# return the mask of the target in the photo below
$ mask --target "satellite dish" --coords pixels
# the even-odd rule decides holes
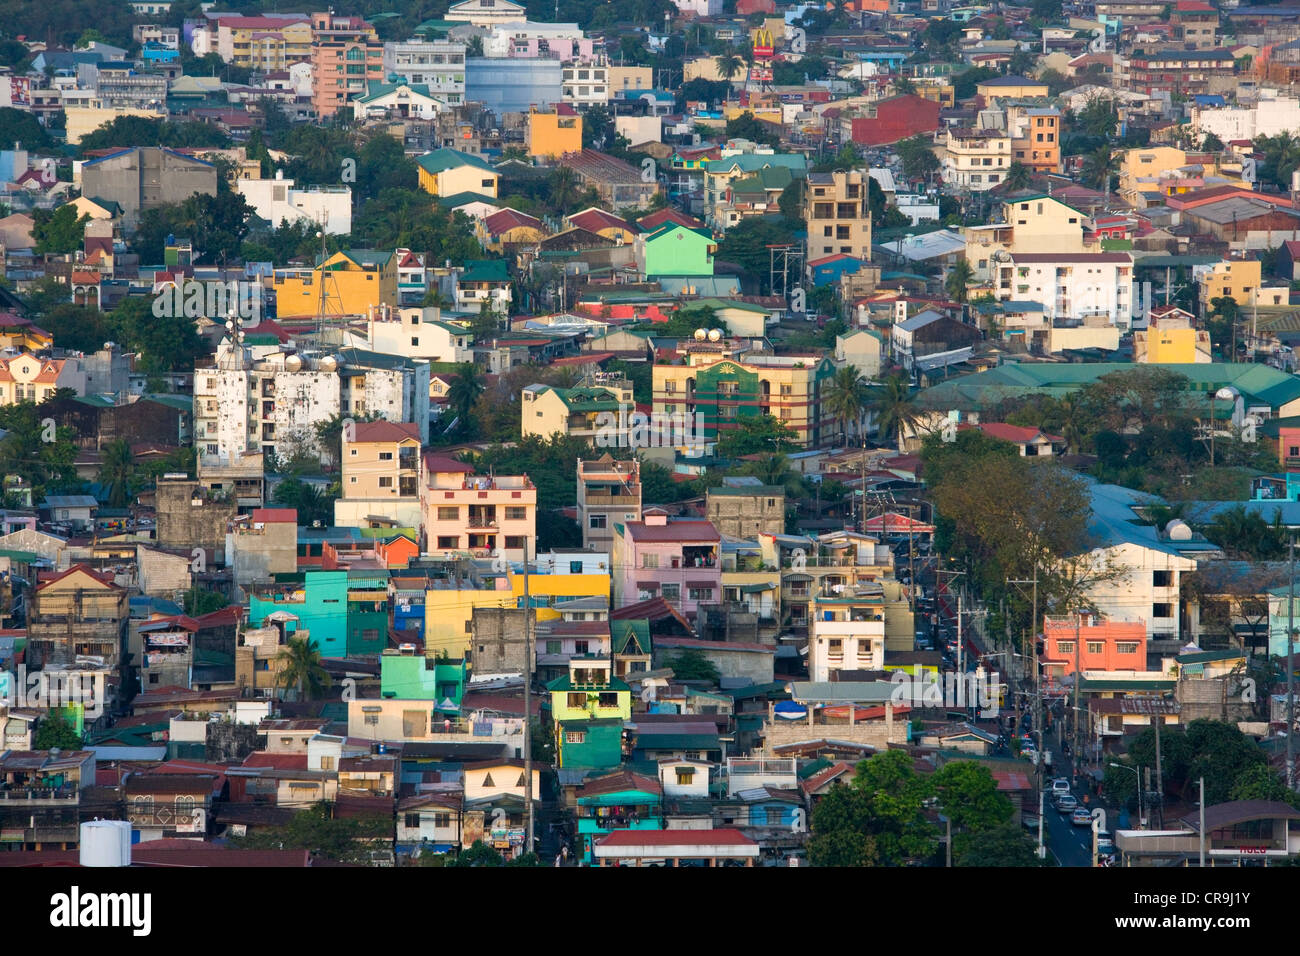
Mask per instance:
[[[704,341],[708,336],[708,331],[702,328],[696,330],[693,334],[696,341]]]

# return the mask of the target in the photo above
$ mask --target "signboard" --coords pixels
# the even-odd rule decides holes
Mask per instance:
[[[484,815],[482,811],[471,811],[464,814],[462,832],[462,845],[466,847],[472,846],[473,843],[484,839]]]
[[[148,635],[146,640],[149,645],[155,646],[178,647],[189,647],[189,641],[188,635],[160,634],[155,635]]]

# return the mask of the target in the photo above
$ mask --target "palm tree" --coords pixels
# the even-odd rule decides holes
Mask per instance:
[[[776,453],[749,463],[745,470],[751,477],[756,477],[765,485],[784,488],[791,495],[798,496],[803,493],[803,480],[791,467],[786,454]]]
[[[863,417],[870,401],[867,382],[856,367],[852,365],[847,365],[835,373],[823,398],[825,408],[839,422],[842,436],[847,445],[848,426],[851,421],[860,431]]]
[[[99,481],[107,489],[107,503],[114,508],[126,507],[130,498],[130,486],[134,471],[134,461],[130,446],[125,440],[118,440],[109,444],[104,448],[99,476]]]
[[[564,165],[559,165],[548,176],[548,189],[550,197],[550,204],[552,211],[561,216],[566,215],[579,200],[581,195],[577,175],[572,167]]]
[[[1087,155],[1084,161],[1082,172],[1082,178],[1085,184],[1094,189],[1102,189],[1109,194],[1111,178],[1118,167],[1119,159],[1118,154],[1113,153],[1110,146],[1103,145]]]
[[[456,372],[457,377],[448,390],[448,400],[463,424],[467,420],[470,410],[484,389],[481,373],[475,363],[459,363]]]
[[[898,440],[904,428],[914,426],[920,419],[921,415],[912,398],[912,392],[910,384],[904,375],[898,374],[886,379],[870,407],[877,421],[881,437],[887,440]]]
[[[330,684],[330,678],[322,665],[319,651],[312,645],[309,638],[290,638],[278,656],[283,665],[276,682],[284,688],[296,688],[298,700],[309,700],[320,696]]]
[[[945,291],[952,300],[962,304],[967,301],[967,289],[974,276],[974,270],[968,261],[964,258],[958,260],[951,268],[944,282]]]
[[[1018,161],[1011,164],[1004,181],[1007,190],[1012,192],[1024,190],[1030,188],[1032,184],[1032,174],[1028,167]]]
[[[744,71],[745,63],[741,57],[734,53],[728,53],[716,58],[716,62],[718,74],[726,81],[731,82],[733,78]]]
[[[916,84],[911,78],[901,75],[894,78],[892,82],[893,90],[896,95],[915,95],[917,92]]]

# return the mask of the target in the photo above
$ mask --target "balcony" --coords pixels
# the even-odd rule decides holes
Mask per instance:
[[[0,784],[0,801],[11,802],[37,803],[60,802],[77,802],[79,795],[78,787],[71,785],[66,785],[55,787],[27,786],[19,786],[7,784]]]

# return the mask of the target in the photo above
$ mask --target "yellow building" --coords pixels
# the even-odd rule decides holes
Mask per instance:
[[[1165,306],[1152,309],[1148,329],[1134,331],[1134,363],[1183,364],[1208,363],[1212,361],[1211,340],[1207,331],[1193,327],[1194,316],[1175,306]]]
[[[517,246],[523,244],[532,245],[549,235],[545,223],[535,217],[507,207],[475,222],[475,232],[480,243],[486,250],[500,254],[509,246]]]
[[[939,103],[942,108],[955,108],[955,86],[941,77],[917,77],[913,79],[916,95]]]
[[[1044,193],[1002,202],[1002,223],[964,227],[963,234],[966,241],[966,259],[973,267],[975,281],[991,280],[990,266],[995,253],[1038,252],[1047,250],[1064,253],[1076,253],[1100,251],[1098,246],[1085,244],[1084,234],[1086,215],[1078,210]]]
[[[0,406],[25,402],[40,403],[51,397],[59,387],[75,388],[80,393],[85,388],[85,376],[78,374],[77,362],[69,360],[40,358],[30,354],[22,354],[10,357],[0,357]]]
[[[221,23],[221,33],[230,32],[230,55],[228,60],[232,65],[262,72],[286,70],[292,64],[311,61],[313,30],[310,21],[287,22],[282,25],[266,22],[267,18],[259,17],[230,18]]]
[[[987,101],[993,98],[1002,98],[1018,99],[1040,97],[1047,97],[1049,93],[1048,85],[1027,77],[1011,75],[991,78],[977,84],[976,93]]]
[[[100,127],[111,123],[121,117],[137,116],[153,120],[167,119],[167,111],[159,111],[130,108],[104,108],[96,106],[69,106],[64,109],[66,124],[66,140],[69,145],[78,145],[82,138]]]
[[[440,148],[422,156],[417,162],[419,187],[434,196],[451,196],[465,192],[496,198],[498,194],[499,173],[488,163],[479,157],[448,148]]]
[[[1223,297],[1233,298],[1240,307],[1255,304],[1255,298],[1261,282],[1261,262],[1257,259],[1234,259],[1217,262],[1199,278],[1199,295],[1203,313],[1212,309],[1211,300]]]
[[[459,587],[449,584],[425,592],[425,631],[426,655],[432,657],[445,650],[451,659],[462,657],[470,650],[472,620],[474,608],[519,608],[523,595],[523,576],[512,570],[502,575],[476,582],[465,582]],[[529,596],[538,622],[559,620],[562,616],[554,606],[568,599],[597,596],[608,598],[610,587],[609,574],[550,574],[532,573],[529,577]]]
[[[647,90],[654,88],[651,66],[611,66],[609,68],[609,88],[611,93],[627,90]]]
[[[342,445],[341,482],[342,496],[335,501],[335,527],[376,527],[375,518],[380,517],[401,528],[418,528],[422,519],[418,484],[419,472],[420,434],[416,424],[381,421],[355,423],[344,433]]]
[[[395,309],[400,305],[398,297],[397,259],[392,252],[365,250],[351,250],[337,252],[315,268],[275,270],[274,285],[277,297],[277,309],[279,317],[312,316],[322,312],[328,316],[366,315],[383,304]]]
[[[526,148],[529,156],[538,159],[554,159],[567,153],[582,151],[582,117],[566,104],[561,104],[552,112],[543,112],[531,108],[528,118],[526,136]]]

